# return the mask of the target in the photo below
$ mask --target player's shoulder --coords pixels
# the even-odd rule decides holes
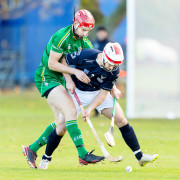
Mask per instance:
[[[87,37],[83,37],[83,41],[85,41],[90,42],[90,41]]]
[[[68,26],[63,28],[59,30],[53,34],[53,39],[55,39],[57,41],[61,41],[66,39],[70,36],[72,29],[72,25],[70,25]]]
[[[81,50],[81,54],[83,54],[87,56],[91,55],[90,56],[96,55],[100,53],[101,53],[101,51],[93,48],[94,49],[87,49],[85,48]]]
[[[93,46],[91,42],[87,37],[83,37],[83,42],[85,46],[85,48],[93,48]]]
[[[59,35],[63,35],[71,31],[72,25],[70,25],[68,26],[60,29],[54,34]]]

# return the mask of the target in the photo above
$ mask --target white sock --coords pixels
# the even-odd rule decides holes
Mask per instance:
[[[50,158],[52,157],[50,156],[46,156],[48,155],[44,154],[45,157]]]
[[[140,152],[141,152],[140,148],[139,150],[135,151],[134,152],[135,155]]]

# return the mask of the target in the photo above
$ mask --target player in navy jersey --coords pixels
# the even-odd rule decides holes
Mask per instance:
[[[80,51],[66,56],[66,60],[67,64],[68,64],[75,67],[80,70],[84,71],[86,74],[90,79],[91,80],[89,84],[82,83],[82,82],[77,79],[74,75],[72,75],[72,79],[79,90],[86,91],[96,91],[102,89],[109,91],[111,91],[116,79],[118,78],[119,70],[120,72],[119,66],[111,66],[114,68],[112,72],[112,69],[107,69],[106,70],[104,66],[99,66],[98,62],[96,60],[98,54],[102,54],[101,51],[95,49],[87,50],[89,49],[84,49]]]
[[[66,87],[73,100],[77,110],[77,114],[79,114],[81,110],[75,99],[73,95],[74,90],[75,90],[83,106],[84,107],[88,105],[87,109],[82,113],[84,121],[86,121],[86,118],[89,117],[92,110],[96,109],[102,114],[110,119],[111,119],[113,104],[113,98],[110,92],[114,85],[120,71],[119,66],[123,61],[124,57],[123,52],[121,46],[117,43],[108,43],[102,52],[98,50],[92,49],[85,49],[66,55],[61,62],[62,63],[83,71],[90,78],[90,82],[87,84],[82,82],[75,77],[68,74],[64,74],[66,81]],[[151,155],[143,154],[141,150],[135,133],[133,129],[129,124],[119,104],[117,102],[116,108],[115,119],[115,123],[119,129],[121,133],[123,138],[126,143],[134,153],[140,165],[142,166],[157,159],[158,155]],[[64,131],[66,130],[57,126],[57,127],[49,136],[45,153],[39,166],[40,169],[47,169],[50,161],[51,161],[51,156],[53,152],[58,145],[56,141],[59,133],[60,135],[62,130]]]

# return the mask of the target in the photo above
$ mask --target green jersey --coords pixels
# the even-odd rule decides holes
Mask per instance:
[[[50,70],[48,67],[48,63],[50,52],[51,50],[58,53],[62,53],[62,56],[79,50],[85,48],[93,48],[92,44],[86,36],[82,39],[76,39],[73,34],[72,29],[72,25],[69,26],[61,29],[54,34],[53,35],[50,39],[46,47],[42,57],[41,62],[37,70],[36,69],[35,79],[35,83],[42,96],[43,96],[44,92],[51,88],[61,84],[64,85],[64,78],[62,74],[58,72]]]

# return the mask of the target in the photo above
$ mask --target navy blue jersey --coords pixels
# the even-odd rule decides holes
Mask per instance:
[[[86,74],[90,79],[91,80],[89,84],[86,84],[80,81],[73,75],[72,74],[72,78],[77,88],[83,91],[94,91],[102,89],[110,91],[115,83],[116,79],[118,78],[119,72],[119,66],[116,71],[108,72],[106,71],[101,67],[99,65],[96,61],[97,55],[102,52],[101,51],[94,49],[84,49],[79,51],[66,55],[66,60],[67,64],[68,64],[75,67],[76,68],[85,72]]]

